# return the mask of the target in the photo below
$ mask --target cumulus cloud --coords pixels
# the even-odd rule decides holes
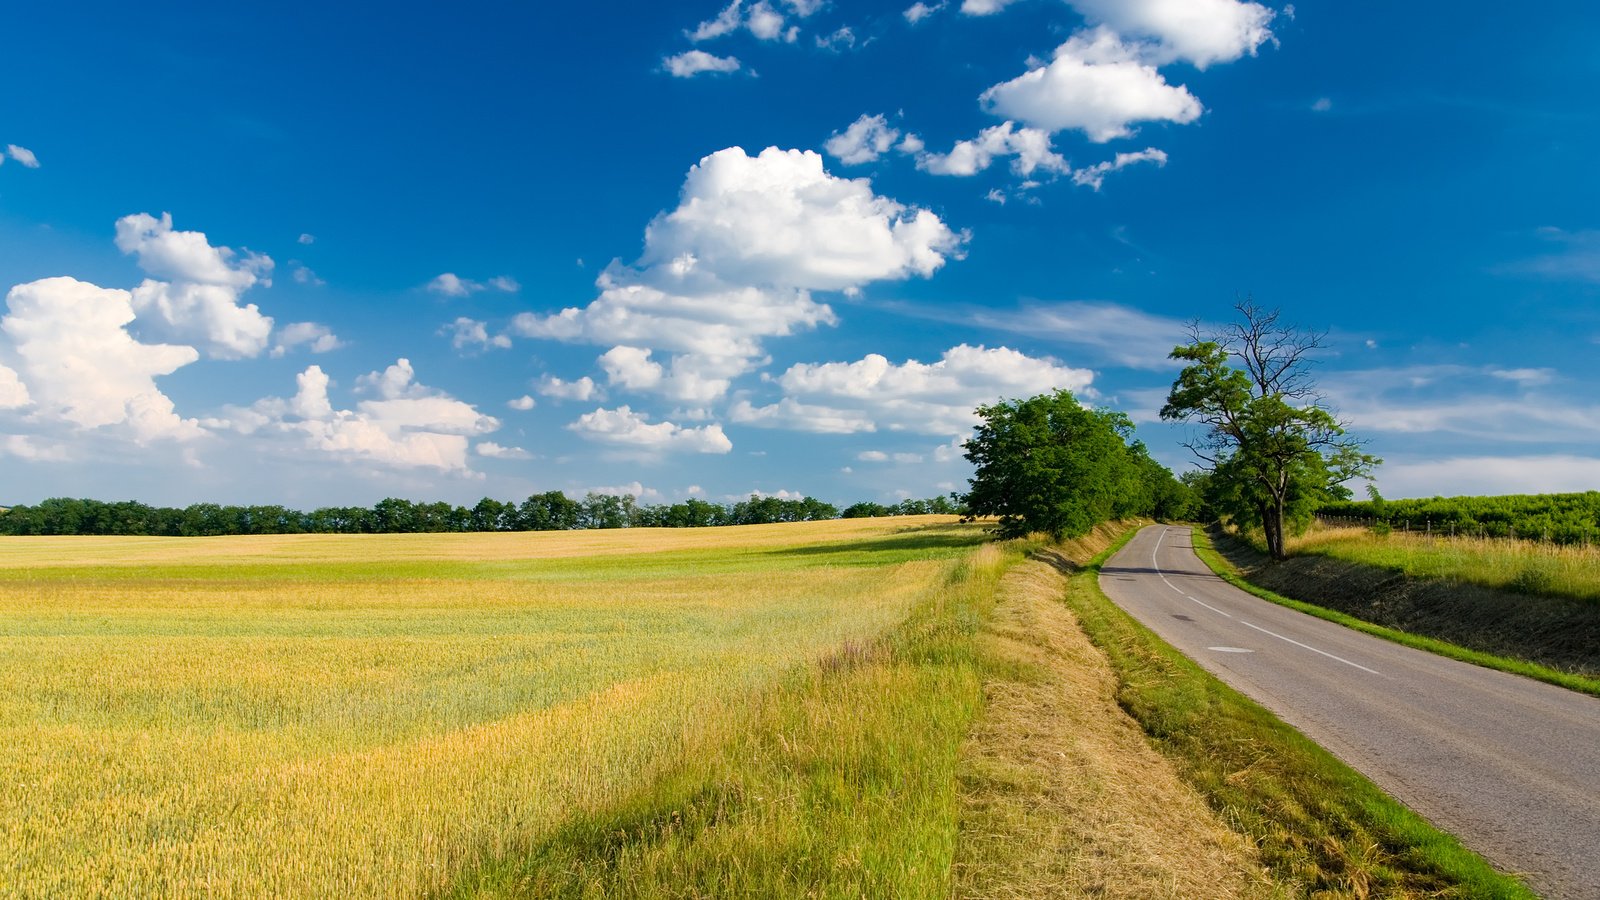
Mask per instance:
[[[10,340],[20,364],[18,379],[25,387],[8,391],[12,399],[31,399],[39,416],[87,428],[123,426],[138,440],[195,438],[203,432],[197,422],[177,416],[173,402],[156,387],[154,379],[198,360],[199,352],[188,346],[140,343],[126,329],[135,319],[133,296],[127,291],[106,289],[65,276],[14,286],[7,294],[8,313],[0,322],[0,328]]]
[[[437,276],[425,285],[423,289],[441,296],[452,298],[461,298],[490,289],[508,293],[518,291],[521,287],[515,280],[505,276],[499,276],[489,279],[486,283],[462,278],[454,273],[446,272]]]
[[[27,462],[55,462],[67,460],[72,457],[71,448],[65,444],[41,442],[36,437],[27,435],[0,435],[0,457],[10,457]]]
[[[12,159],[27,168],[39,168],[40,164],[35,154],[29,149],[13,144],[7,144],[6,151]],[[3,161],[4,156],[0,154],[0,161]]]
[[[1074,35],[1056,50],[1053,60],[1012,80],[989,88],[979,98],[986,109],[997,115],[1022,122],[1046,132],[1081,129],[1094,143],[1132,135],[1135,123],[1152,121],[1193,122],[1204,111],[1199,101],[1183,86],[1170,86],[1154,65],[1142,57],[1139,46],[1128,43],[1104,27]]]
[[[741,68],[741,62],[734,56],[721,57],[698,49],[694,49],[663,58],[662,62],[663,70],[677,78],[689,78],[704,73],[729,73],[737,71]]]
[[[297,239],[298,244],[309,245],[315,243],[315,236],[308,233],[301,233]]]
[[[319,354],[342,348],[344,344],[327,326],[312,322],[298,322],[289,324],[278,330],[276,343],[271,352],[271,356],[275,358],[281,357],[298,347],[305,346],[310,352]]]
[[[987,169],[996,158],[1013,156],[1012,169],[1017,175],[1028,176],[1039,170],[1059,173],[1071,170],[1066,160],[1052,150],[1048,132],[1026,127],[1017,128],[1011,120],[982,130],[976,139],[958,141],[948,154],[922,153],[917,158],[917,168],[939,175],[970,176]]]
[[[531,459],[532,455],[523,448],[505,446],[492,442],[485,441],[477,443],[474,447],[475,454],[489,458],[500,459],[513,459],[520,460]]]
[[[123,252],[135,256],[141,268],[154,277],[147,279],[132,291],[132,304],[140,325],[172,339],[201,344],[213,358],[235,359],[258,356],[268,347],[274,320],[253,304],[240,304],[241,293],[260,282],[266,285],[274,264],[268,256],[212,246],[203,232],[174,230],[171,215],[165,213],[158,219],[144,212],[120,218],[116,225],[115,245]]]
[[[246,410],[231,410],[229,425],[245,434],[263,430],[299,437],[306,447],[346,460],[369,462],[399,468],[428,468],[446,471],[466,471],[469,439],[498,429],[500,421],[441,391],[416,383],[412,364],[404,357],[383,371],[370,373],[357,380],[360,386],[377,397],[356,402],[354,409],[336,409],[329,395],[330,378],[320,366],[312,365],[297,376],[297,392],[291,399],[265,398]]]
[[[126,216],[116,222],[115,244],[123,253],[137,256],[139,266],[152,276],[184,282],[246,289],[270,273],[274,265],[269,257],[246,251],[242,257],[229,247],[212,247],[203,232],[174,230],[171,215],[164,212],[159,220],[145,212]]]
[[[1141,151],[1117,153],[1113,159],[1074,171],[1072,177],[1074,183],[1092,187],[1096,192],[1100,189],[1107,174],[1123,169],[1127,166],[1141,162],[1154,162],[1158,167],[1166,165],[1168,157],[1165,152],[1155,148],[1147,148]]]
[[[945,1],[930,5],[920,1],[905,9],[902,15],[908,23],[914,25],[944,9],[946,5]]]
[[[526,411],[532,409],[536,406],[536,400],[530,395],[524,395],[507,402],[507,406],[512,409],[520,411]]]
[[[29,406],[32,401],[27,389],[15,371],[0,364],[0,409],[15,409]]]
[[[488,332],[487,323],[464,316],[441,328],[440,333],[450,335],[453,349],[459,350],[473,350],[502,349],[511,347],[511,338],[504,334],[492,335]]]
[[[870,282],[930,275],[960,250],[965,237],[952,232],[936,215],[874,194],[868,182],[828,175],[817,152],[769,148],[753,158],[737,147],[703,158],[687,175],[677,209],[659,214],[645,230],[645,251],[634,268],[614,264],[596,281],[601,293],[590,305],[543,316],[524,313],[513,319],[511,330],[522,336],[669,352],[676,356],[652,361],[662,372],[658,388],[680,399],[704,402],[722,395],[735,377],[748,371],[763,355],[761,341],[836,322],[832,308],[811,296],[818,290],[853,291]]]
[[[874,161],[893,147],[900,134],[898,130],[889,126],[884,116],[863,114],[843,132],[835,132],[824,145],[825,151],[849,166]]]
[[[569,400],[584,402],[597,398],[599,392],[598,386],[587,375],[574,381],[567,381],[551,375],[544,375],[535,387],[541,395],[560,400]]]
[[[566,427],[586,439],[615,446],[651,452],[691,452],[709,454],[723,454],[732,450],[732,444],[717,424],[688,428],[666,421],[651,423],[647,415],[634,412],[627,404],[612,410],[600,408],[584,415]]]
[[[996,14],[1017,0],[963,0],[960,10],[964,15],[973,16],[984,16]]]
[[[746,5],[743,0],[733,0],[714,17],[685,32],[686,37],[696,43],[725,36],[742,28],[760,40],[769,41],[780,40],[792,43],[798,38],[798,28],[786,26],[786,17],[765,0]],[[802,1],[798,3],[791,2],[786,4],[793,13],[802,18],[810,15],[820,8],[820,4]]]
[[[734,421],[811,431],[874,431],[880,428],[931,434],[961,434],[976,422],[974,407],[1009,397],[1028,396],[1060,387],[1081,392],[1092,383],[1092,371],[1067,367],[1053,360],[1030,357],[1016,350],[962,344],[947,351],[933,364],[910,360],[898,365],[875,353],[858,361],[794,365],[776,380],[785,393],[783,401],[764,408],[738,404],[729,415]]]
[[[1270,27],[1275,12],[1258,3],[1235,0],[1066,0],[1092,23],[1103,24],[1119,34],[1147,39],[1156,45],[1147,55],[1158,64],[1184,59],[1202,70],[1213,64],[1234,61],[1246,55],[1254,55],[1260,46],[1272,38]]]

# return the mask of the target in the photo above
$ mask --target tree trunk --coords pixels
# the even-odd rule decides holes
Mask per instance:
[[[1263,529],[1269,555],[1274,561],[1281,561],[1287,558],[1284,533],[1284,505],[1281,500],[1273,499],[1263,511]]]

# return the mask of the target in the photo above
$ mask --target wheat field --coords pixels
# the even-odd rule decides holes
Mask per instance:
[[[573,817],[612,806],[695,754],[726,743],[760,707],[750,699],[801,665],[890,631],[946,582],[984,536],[980,528],[928,517],[731,528],[563,533],[212,538],[8,538],[0,555],[0,892],[7,896],[409,896],[445,891],[465,870],[532,845]]]

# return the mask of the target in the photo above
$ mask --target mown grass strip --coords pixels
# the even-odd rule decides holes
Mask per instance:
[[[989,614],[1000,574],[1023,556],[1020,544],[984,545],[951,569],[951,577],[898,628],[873,643],[848,642],[783,683],[754,696],[741,725],[704,736],[699,749],[627,801],[579,813],[529,849],[486,859],[442,894],[446,897],[949,897],[958,826],[957,751],[982,703],[975,635]]]
[[[1406,646],[1476,665],[1522,676],[1583,693],[1600,697],[1600,680],[1573,673],[1565,672],[1530,662],[1470,649],[1445,641],[1375,624],[1338,611],[1288,597],[1255,585],[1240,575],[1238,569],[1215,549],[1204,529],[1197,527],[1192,529],[1195,554],[1217,575],[1236,587],[1264,600]]]
[[[1107,654],[1120,679],[1119,702],[1144,728],[1157,748],[1170,757],[1223,820],[1253,841],[1276,880],[1301,896],[1366,898],[1370,897],[1535,898],[1524,884],[1493,869],[1486,861],[1379,790],[1375,785],[1257,704],[1217,680],[1114,605],[1098,588],[1099,569],[1126,540],[1107,550],[1070,581],[1066,599],[1095,643]]]

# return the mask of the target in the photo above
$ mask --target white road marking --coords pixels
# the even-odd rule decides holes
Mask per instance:
[[[1166,533],[1168,533],[1168,529],[1164,528],[1158,539],[1157,543],[1152,552],[1152,565],[1156,572],[1163,582],[1189,600],[1211,611],[1230,619],[1235,618],[1228,613],[1186,594],[1182,589],[1174,585],[1166,578],[1157,561],[1157,554]]]
[[[1377,671],[1327,652],[1241,620],[1240,623],[1246,626],[1289,643],[1311,651],[1352,667],[1365,671],[1371,674],[1378,675]]]
[[[1255,651],[1250,649],[1233,647],[1219,646],[1205,648],[1211,651],[1229,653],[1251,653]]]
[[[1375,670],[1244,621],[1238,620],[1241,624],[1278,639],[1374,675],[1380,674]],[[1158,564],[1157,557],[1161,544],[1169,529],[1164,527],[1151,554],[1152,566],[1162,581],[1189,600],[1203,607],[1227,618],[1234,619],[1232,615],[1193,597],[1187,594],[1168,580]],[[1224,648],[1214,647],[1209,649],[1224,652],[1252,652],[1235,648]]]

